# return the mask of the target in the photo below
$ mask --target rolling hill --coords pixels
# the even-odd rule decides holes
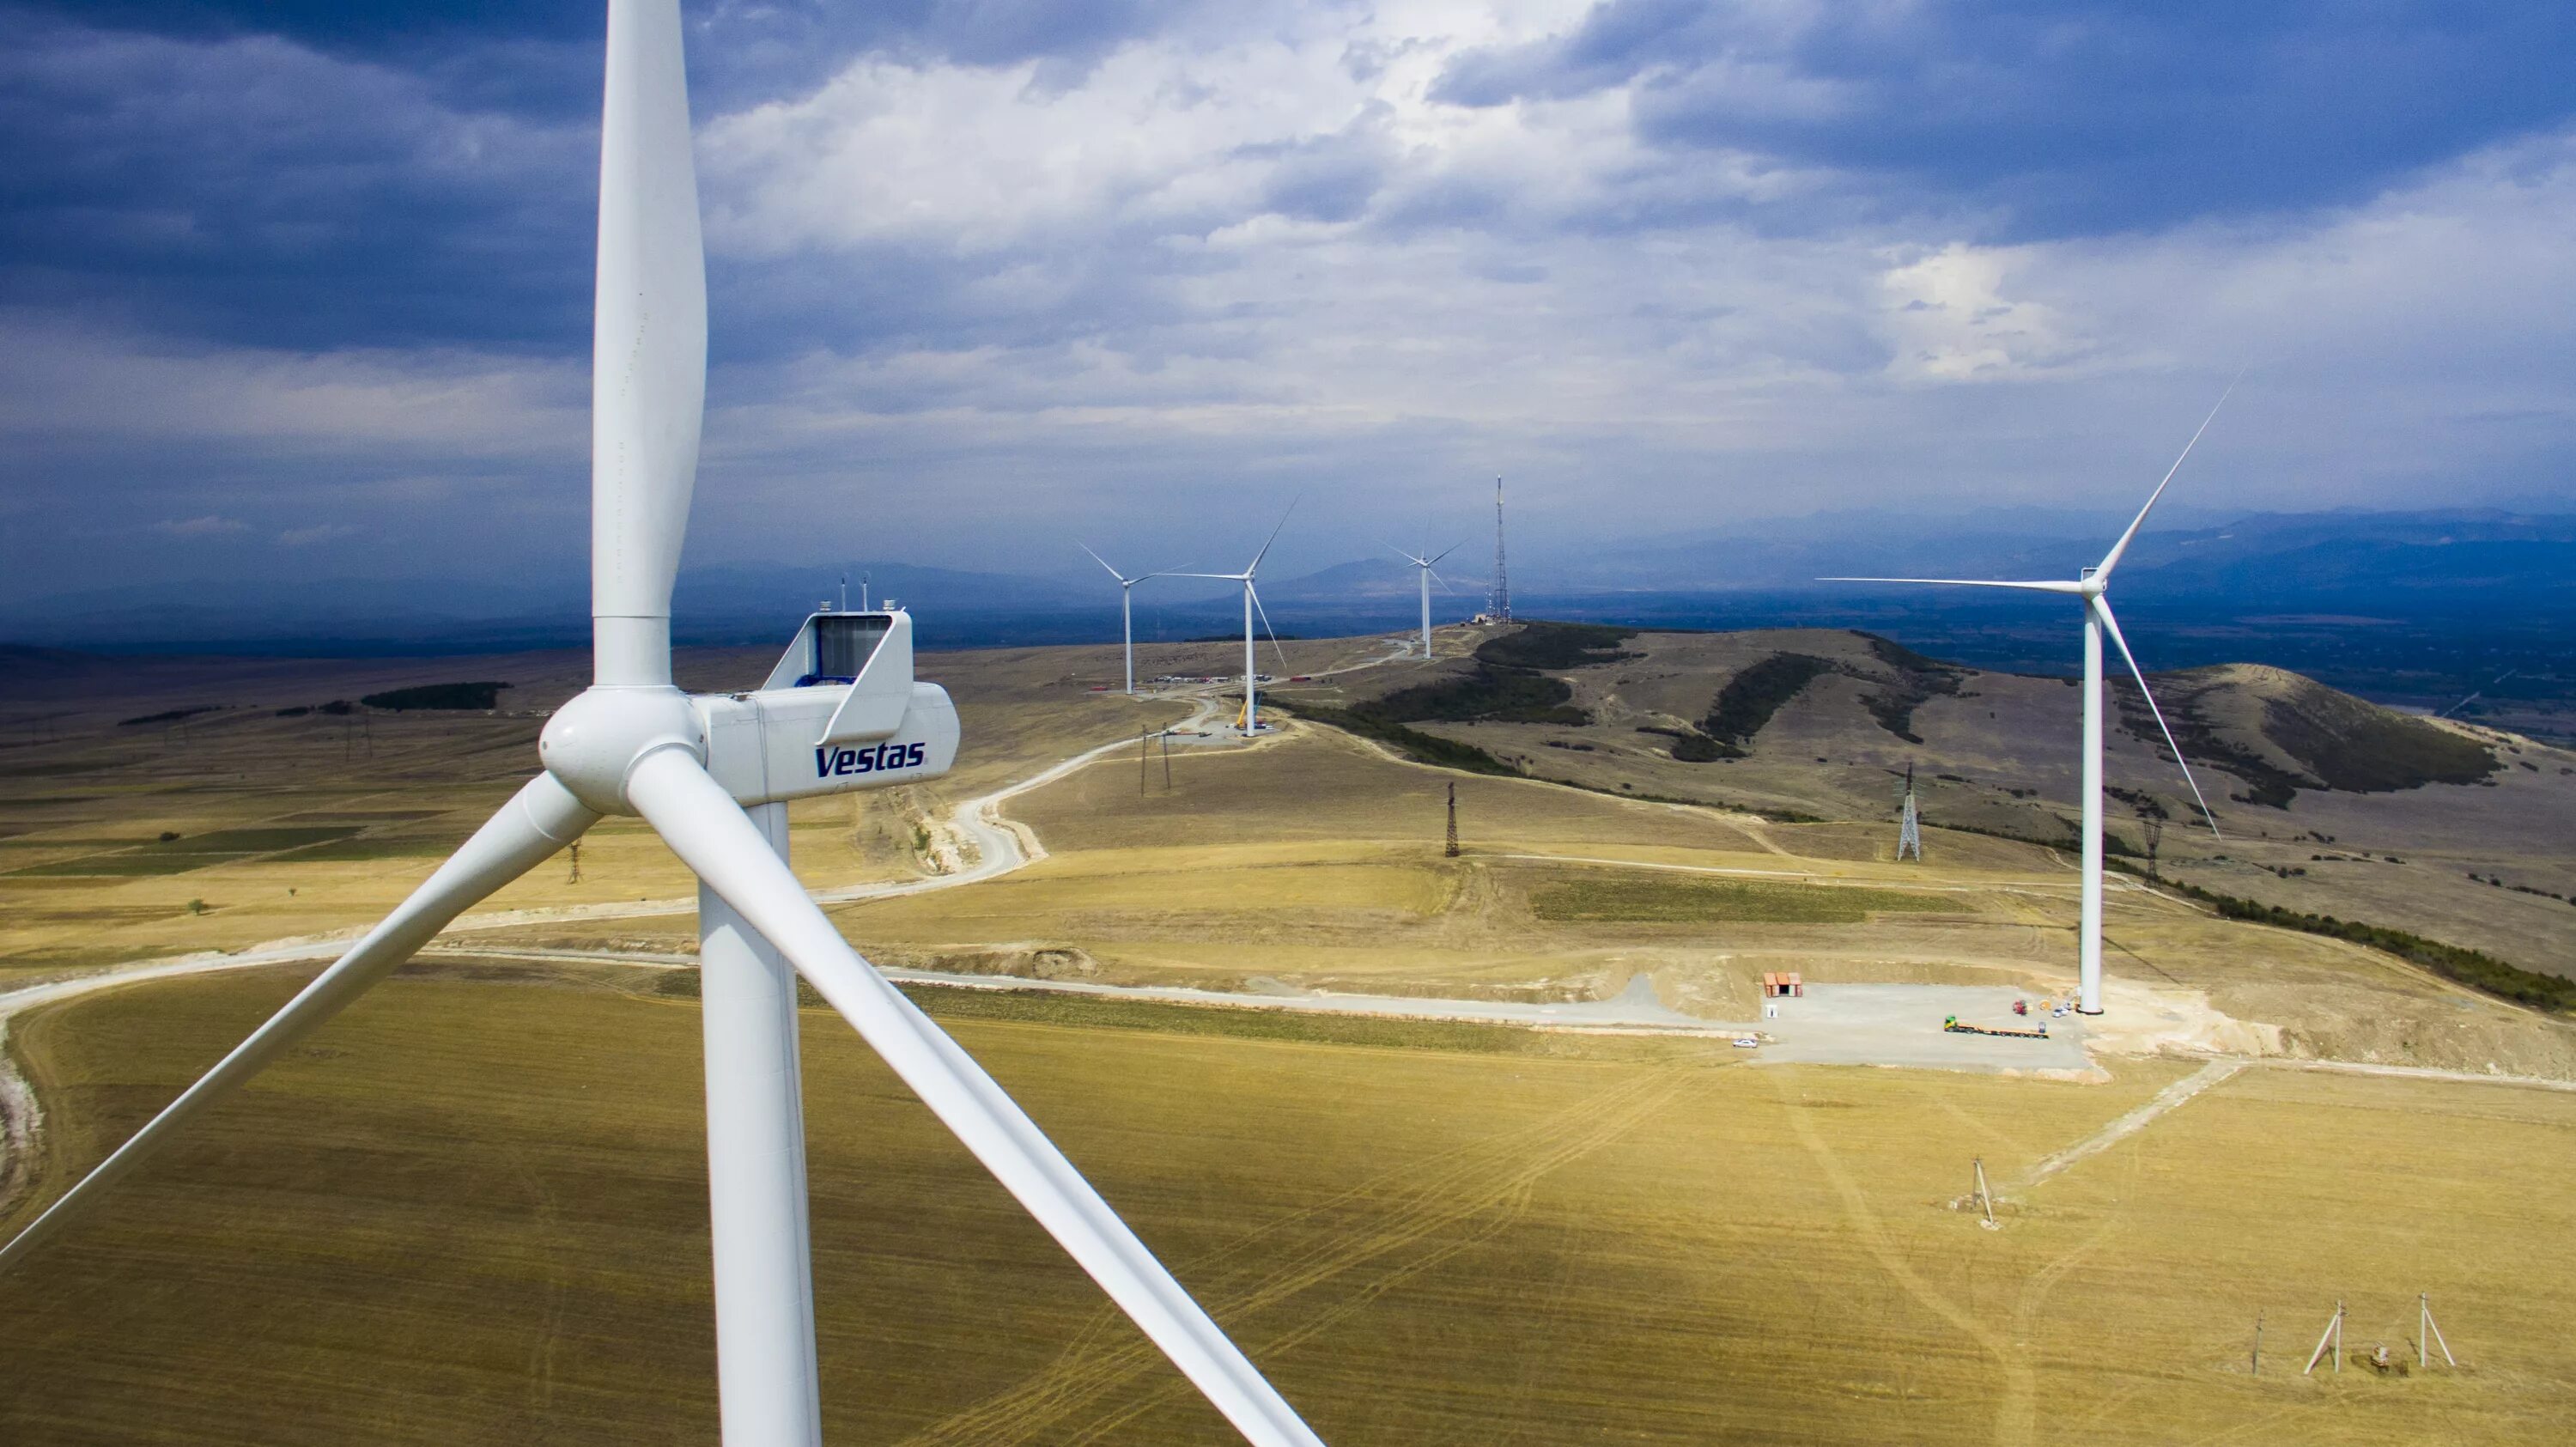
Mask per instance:
[[[1439,660],[1365,675],[1367,683],[1284,689],[1278,700],[1417,752],[1633,797],[1705,802],[1786,819],[1889,819],[1886,836],[1868,847],[1891,851],[1900,778],[1912,767],[1925,819],[1934,826],[2071,847],[2075,840],[2079,698],[2073,679],[1998,672],[1933,659],[1868,633],[1814,628],[1694,633],[1537,622],[1513,631],[1451,629]],[[2279,668],[2227,663],[2152,678],[2215,813],[2216,834],[2199,825],[2197,808],[2133,685],[2118,687],[2106,754],[2109,851],[2130,866],[2273,908],[2397,926],[2555,974],[2576,974],[2576,857],[2562,820],[2576,816],[2576,754],[2508,733],[2391,710]]]

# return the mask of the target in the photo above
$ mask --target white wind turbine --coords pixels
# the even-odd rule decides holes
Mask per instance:
[[[2084,610],[2084,672],[2082,684],[2081,839],[2082,858],[2079,939],[2079,1012],[2101,1014],[2103,874],[2103,634],[2107,632],[2128,665],[2214,836],[2218,833],[2215,820],[2111,611],[2106,592],[2116,567],[2151,510],[2227,399],[2225,392],[2135,518],[2097,565],[2086,568],[2072,581],[2005,581],[1910,578],[1827,578],[1818,581],[1897,583],[2013,589],[2065,595],[2079,599]]]
[[[1262,627],[1271,633],[1275,653],[1285,669],[1285,656],[1257,596],[1256,581],[1257,569],[1296,505],[1293,499],[1279,523],[1243,572],[1236,574],[1181,573],[1172,575],[1240,582],[1243,591],[1245,704],[1242,719],[1243,736],[1248,740],[1258,729],[1255,632],[1253,624],[1256,610],[1260,613]]]
[[[1458,544],[1437,554],[1419,555],[1388,545],[1390,549],[1417,568],[1419,576],[1422,657],[1426,660],[1432,658],[1431,584],[1435,576],[1434,565],[1464,544]]]
[[[593,535],[594,685],[553,714],[540,739],[541,772],[381,923],[0,1251],[3,1269],[63,1229],[172,1133],[373,986],[464,910],[544,861],[607,814],[640,815],[699,877],[711,1215],[723,1439],[731,1447],[810,1447],[820,1441],[798,1072],[795,974],[802,974],[1251,1443],[1321,1447],[1317,1437],[1028,1118],[958,1045],[849,947],[785,864],[786,800],[943,773],[955,756],[957,722],[944,690],[912,681],[911,619],[901,612],[814,615],[762,689],[749,695],[683,695],[670,682],[669,605],[694,481],[704,392],[705,285],[677,0],[609,0],[594,358]]]
[[[1132,696],[1135,692],[1132,623],[1132,588],[1140,582],[1159,577],[1194,575],[1175,574],[1167,570],[1130,578],[1120,573],[1086,545],[1077,541],[1077,546],[1105,569],[1121,586],[1122,619],[1125,665],[1125,692]]]

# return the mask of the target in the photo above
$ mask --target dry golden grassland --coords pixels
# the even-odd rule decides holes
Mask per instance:
[[[2115,1057],[2107,1084],[1829,1067],[1751,1067],[1725,1046],[932,990],[923,995],[1335,1442],[2557,1442],[2576,1413],[2576,1376],[2559,1353],[2576,1287],[2576,1093],[2250,1069],[2036,1186],[2023,1175],[2192,1072],[2197,1061]],[[206,1120],[0,1287],[0,1443],[707,1441],[714,1418],[696,1003],[668,971],[446,955],[406,970]],[[2075,875],[2050,849],[1934,830],[1927,864],[1893,863],[1883,822],[1796,824],[1408,765],[1336,731],[1300,724],[1260,748],[1177,748],[1171,780],[1122,753],[1009,803],[1049,855],[1000,880],[835,909],[842,930],[883,962],[1126,980],[1558,999],[1612,994],[1641,973],[1676,1008],[1746,1019],[1754,974],[2063,987],[2072,974]],[[374,752],[274,707],[359,692],[328,672],[258,680],[157,755],[113,711],[10,748],[0,786],[9,860],[142,860],[89,873],[0,874],[0,969],[49,971],[364,925],[427,871],[532,765],[534,717],[377,717]],[[826,1405],[834,1440],[927,1443],[1220,1443],[1225,1430],[832,1015],[807,1014],[806,1070]],[[2217,1009],[2281,1027],[2290,1053],[2576,1078],[2571,1031],[2342,942],[2219,921],[2192,904],[2123,885],[2109,899],[2114,1003],[2133,1021]],[[119,990],[13,1018],[7,1043],[47,1111],[36,1186],[0,1215],[4,1234],[156,1110],[310,974],[271,969]],[[970,751],[940,785],[797,810],[797,867],[815,886],[918,874],[918,822],[1187,706],[1098,694],[1114,649],[939,656],[923,666],[958,695]],[[581,886],[559,860],[491,905],[537,912],[474,945],[687,945],[691,917],[581,918],[573,907],[694,893],[658,842],[611,824],[585,842]],[[2292,1375],[2338,1296],[2352,1301],[2351,1346],[2400,1338],[2428,1289],[2468,1373]],[[576,658],[512,674],[446,664],[366,685],[510,676],[537,709],[578,685]],[[2006,1197],[2000,1233],[1950,1209],[1976,1156]],[[736,682],[768,661],[757,651],[684,660],[697,686]],[[1374,657],[1374,640],[1288,645],[1299,671]],[[1467,853],[1439,850],[1452,782]],[[2264,1375],[2245,1370],[2256,1312],[2268,1321]]]
[[[847,906],[834,911],[845,932],[878,959],[930,967],[1015,969],[1030,950],[1068,951],[1101,981],[1241,987],[1266,980],[1369,992],[1554,999],[1606,996],[1646,973],[1669,1003],[1720,1019],[1752,1019],[1759,973],[1789,968],[1820,980],[2012,984],[2051,994],[2071,982],[2076,876],[2061,855],[2012,841],[1935,832],[1931,864],[1900,864],[1873,856],[1883,827],[1783,824],[1518,780],[1452,775],[1402,763],[1333,730],[1300,724],[1289,737],[1255,752],[1176,753],[1167,793],[1158,756],[1142,778],[1132,759],[1113,758],[1012,802],[1051,852],[1031,869],[971,888]],[[2109,900],[2110,974],[2144,988],[2199,993],[2226,1014],[2283,1026],[2293,1052],[2484,1071],[2576,1077],[2576,1031],[2445,983],[2390,957],[2332,940],[2220,921],[2198,905],[2119,884]],[[1608,873],[1630,890],[1707,890],[1688,919],[1546,919],[1551,891],[1599,885]],[[1440,856],[1447,790],[1457,784],[1465,856]],[[676,942],[688,924],[675,918],[658,925]]]
[[[1910,741],[1876,719],[1867,705],[1890,668],[1860,633],[1801,628],[1716,634],[1638,633],[1617,644],[1617,660],[1555,671],[1591,724],[1420,721],[1412,728],[1480,748],[1532,774],[1604,790],[1690,799],[1828,819],[1893,821],[1895,782],[1912,765],[1926,821],[2050,841],[2073,839],[2080,696],[2072,680],[1957,670],[1954,692],[1929,692],[1909,712]],[[2146,835],[2131,802],[2149,796],[2171,817],[2159,844],[2164,872],[2204,887],[2288,909],[2361,919],[2492,952],[2527,969],[2564,975],[2576,968],[2576,833],[2576,751],[2461,724],[2444,727],[2491,746],[2500,768],[2483,781],[2374,792],[2301,788],[2284,808],[2251,802],[2245,781],[2200,757],[2201,782],[2224,827],[2224,840],[2190,827],[2197,812],[2152,723],[2122,692],[2106,738],[2106,780],[2119,791],[2106,822],[2116,851],[2143,852]],[[1696,727],[1729,679],[1756,661],[1786,651],[1835,665],[1784,702],[1735,759],[1696,764],[1673,758],[1670,730]],[[2281,765],[2289,758],[2258,732],[2264,710],[2286,693],[2325,694],[2317,685],[2276,670],[2237,666],[2223,671],[2235,684],[2213,711],[2234,742]],[[1311,696],[1341,706],[1429,680],[1465,677],[1472,663],[1448,657],[1351,678]],[[1885,822],[1867,831],[1865,847],[1889,858],[1895,833]],[[2178,678],[2158,685],[2176,705],[2195,691]]]
[[[2547,1248],[2576,1225],[2576,1095],[2265,1071],[2242,1074],[2035,1188],[2015,1183],[2038,1158],[2086,1137],[2191,1067],[2141,1062],[2097,1086],[1914,1072],[1746,1067],[1671,1043],[1555,1041],[1506,1053],[1440,1047],[1519,1032],[1426,1028],[1405,1050],[1293,1039],[1177,1034],[1135,1025],[1215,1014],[1131,1008],[1122,1028],[1052,1024],[1040,1000],[1019,1020],[951,1023],[1334,1442],[1949,1443],[2558,1442],[2576,1401],[2562,1341],[2576,1258]],[[0,1327],[0,1439],[13,1443],[670,1442],[707,1440],[715,1429],[694,1008],[633,983],[462,977],[450,966],[400,977],[230,1103],[8,1282]],[[807,1014],[806,1051],[824,1395],[833,1440],[917,1443],[1221,1443],[1225,1429],[832,1016]],[[62,1122],[47,1175],[77,1171],[283,997],[298,976],[269,971],[89,1000],[24,1021],[17,1044]],[[2466,1372],[2300,1378],[2295,1366],[2339,1296],[2354,1304],[2349,1346],[2400,1340],[2429,1289]],[[1980,1155],[2006,1198],[2002,1232],[1949,1208]],[[2255,1314],[2267,1319],[2265,1374],[2246,1372]]]
[[[214,663],[95,664],[97,676],[62,685],[83,709],[25,704],[46,721],[10,730],[0,753],[0,971],[84,967],[363,926],[390,909],[533,772],[542,714],[583,685],[587,655],[535,654],[402,665],[241,663],[238,677]],[[1177,722],[1186,706],[1094,694],[1067,663],[1095,665],[1109,650],[1052,650],[1042,663],[1012,654],[926,655],[924,674],[954,679],[969,747],[953,775],[929,785],[793,806],[793,853],[802,877],[819,888],[923,873],[920,828],[964,799],[989,791],[1127,727]],[[503,891],[481,909],[555,911],[694,896],[694,882],[656,838],[633,820],[607,819],[582,840],[580,883],[561,859]],[[498,713],[278,714],[395,685],[460,677],[514,679]],[[703,688],[748,685],[769,666],[770,650],[682,650],[681,682]],[[120,719],[205,704],[215,711],[167,725],[120,725]]]

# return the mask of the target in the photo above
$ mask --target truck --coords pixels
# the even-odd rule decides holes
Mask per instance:
[[[2049,1032],[2045,1023],[2029,1028],[1997,1026],[1980,1026],[1962,1021],[1955,1015],[1945,1016],[1943,1028],[1947,1032],[2012,1038],[2047,1039]]]

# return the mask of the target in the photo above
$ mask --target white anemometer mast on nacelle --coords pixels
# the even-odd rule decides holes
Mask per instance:
[[[2122,654],[2214,836],[2218,833],[2215,820],[2111,611],[2106,591],[2118,564],[2158,500],[2233,391],[2233,381],[2136,516],[2097,565],[2083,569],[2077,581],[2005,581],[1914,578],[1825,578],[1817,581],[1890,583],[2010,589],[2058,594],[2078,599],[2084,611],[2081,749],[2081,881],[2078,1012],[2101,1014],[2103,875],[2103,637],[2106,632]]]
[[[946,692],[912,680],[911,618],[898,610],[812,615],[762,688],[745,694],[685,696],[671,685],[669,607],[696,470],[705,368],[705,283],[677,0],[611,0],[608,11],[594,356],[594,684],[555,713],[540,737],[541,772],[386,918],[0,1251],[1,1271],[65,1228],[181,1126],[367,991],[459,914],[546,860],[606,815],[639,815],[701,880],[703,1020],[721,1423],[726,1447],[811,1447],[821,1441],[806,1225],[795,984],[800,973],[1238,1429],[1259,1447],[1321,1447],[1318,1438],[1020,1109],[964,1051],[844,941],[786,865],[786,799],[927,779],[951,767],[959,735]]]
[[[1243,600],[1245,702],[1242,718],[1242,734],[1248,741],[1258,729],[1257,655],[1254,616],[1259,611],[1262,628],[1271,634],[1274,651],[1285,671],[1285,656],[1258,598],[1256,584],[1257,570],[1298,501],[1293,499],[1272,532],[1242,574],[1180,573],[1176,576],[1240,582]]]
[[[1427,662],[1433,655],[1430,589],[1436,574],[1434,565],[1464,544],[1459,544],[1435,554],[1416,554],[1388,545],[1390,549],[1417,569],[1420,599],[1420,625],[1422,656]],[[1445,589],[1447,581],[1441,580]]]

